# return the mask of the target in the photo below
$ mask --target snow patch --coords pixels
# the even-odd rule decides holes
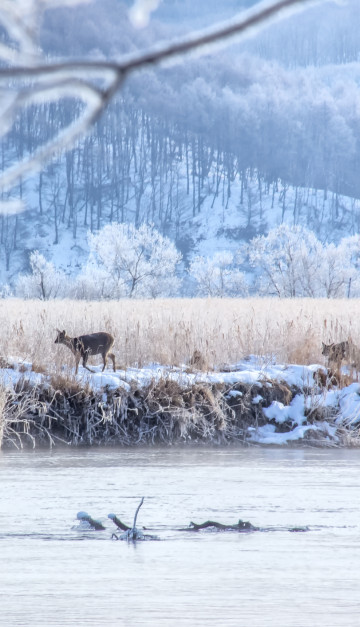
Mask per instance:
[[[267,408],[263,408],[263,412],[269,420],[275,420],[278,424],[282,424],[288,421],[294,424],[301,425],[307,420],[304,414],[305,406],[305,399],[304,395],[300,394],[295,396],[290,405],[286,406],[277,401],[273,401],[271,405]]]

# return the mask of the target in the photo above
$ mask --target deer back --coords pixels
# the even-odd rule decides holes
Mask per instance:
[[[80,352],[82,354],[86,353],[95,355],[98,354],[104,354],[108,353],[112,346],[114,342],[113,336],[108,333],[104,332],[99,332],[91,334],[83,335],[73,338],[74,346],[75,350]]]

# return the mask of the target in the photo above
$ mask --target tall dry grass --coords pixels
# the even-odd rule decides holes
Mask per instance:
[[[173,365],[188,363],[195,349],[200,351],[210,368],[235,363],[250,354],[257,354],[265,360],[273,358],[282,363],[325,363],[321,351],[321,342],[339,341],[350,337],[360,346],[360,300],[293,299],[285,300],[252,298],[248,299],[187,299],[123,300],[115,302],[52,301],[46,302],[12,299],[0,300],[0,358],[4,364],[11,357],[32,362],[34,368],[54,373],[59,372],[64,364],[73,367],[74,358],[65,346],[54,344],[56,328],[63,329],[71,336],[104,330],[113,334],[115,338],[114,352],[119,367],[141,366],[151,362]],[[90,363],[100,363],[98,357],[93,357]]]

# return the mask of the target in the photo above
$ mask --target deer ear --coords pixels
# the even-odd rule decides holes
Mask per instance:
[[[63,335],[67,334],[66,333],[65,330],[62,331]]]

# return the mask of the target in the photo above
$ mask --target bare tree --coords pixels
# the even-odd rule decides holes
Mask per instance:
[[[11,127],[16,116],[26,106],[40,102],[55,102],[64,97],[77,98],[82,104],[77,110],[77,115],[66,127],[61,129],[52,137],[5,168],[0,176],[0,189],[3,193],[12,190],[22,177],[39,170],[50,161],[58,149],[70,149],[93,125],[121,87],[128,76],[141,69],[168,61],[178,62],[186,54],[201,48],[206,52],[216,44],[234,36],[240,37],[294,11],[324,0],[274,0],[262,2],[229,22],[193,34],[185,39],[145,52],[137,53],[121,61],[47,61],[40,52],[37,41],[41,16],[46,9],[58,5],[73,6],[87,0],[2,0],[0,11],[0,22],[7,34],[0,44],[0,88],[2,97],[0,104],[0,135],[4,135]],[[129,13],[138,24],[144,23],[158,3],[145,0],[136,0]],[[11,204],[5,200],[0,203],[0,212],[17,211],[22,205],[11,200]]]

